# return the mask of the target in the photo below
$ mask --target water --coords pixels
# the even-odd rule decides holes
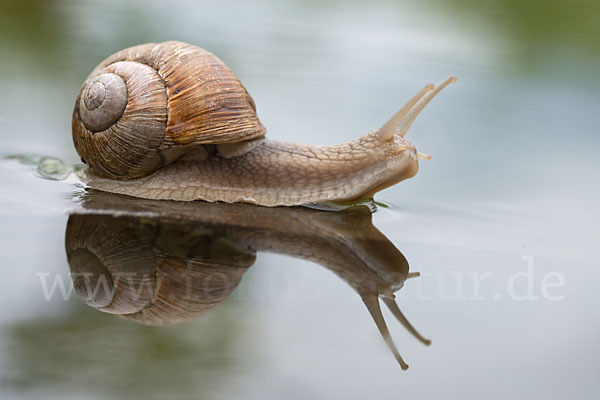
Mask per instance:
[[[31,1],[0,5],[1,84],[0,101],[0,235],[2,255],[0,290],[0,388],[1,398],[217,398],[396,397],[407,394],[417,398],[596,398],[599,321],[595,316],[600,260],[595,249],[598,236],[599,107],[598,54],[600,11],[596,2],[582,1],[573,6],[556,1],[538,2],[433,0],[425,2],[239,2],[53,2]],[[420,277],[407,280],[395,298],[408,319],[433,345],[425,347],[383,309],[391,334],[410,369],[402,371],[382,340],[358,292],[357,283],[371,282],[364,274],[353,281],[349,275],[315,262],[322,248],[307,260],[290,251],[245,253],[235,235],[237,223],[221,221],[216,246],[248,264],[237,286],[203,317],[166,327],[146,326],[87,306],[75,292],[65,301],[57,290],[47,301],[42,283],[59,278],[70,284],[65,238],[69,220],[89,213],[148,227],[168,225],[174,239],[197,211],[181,210],[179,223],[167,219],[160,207],[138,203],[97,201],[101,194],[85,191],[68,171],[79,162],[69,137],[73,100],[88,72],[108,54],[133,44],[174,39],[186,41],[212,50],[232,68],[252,94],[270,138],[317,144],[331,144],[349,140],[379,126],[424,84],[454,74],[460,79],[431,103],[406,136],[433,160],[422,162],[418,176],[380,193],[375,198],[390,207],[378,207],[371,220],[390,253],[371,265],[403,265],[397,251]],[[341,235],[327,231],[304,232],[305,241],[334,237],[340,244],[356,228]],[[269,219],[256,211],[239,222]],[[167,247],[159,247],[180,255],[183,246]],[[204,216],[195,223],[207,230]],[[320,216],[323,211],[302,210]]]

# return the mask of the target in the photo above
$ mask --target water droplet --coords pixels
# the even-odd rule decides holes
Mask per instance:
[[[48,157],[44,158],[39,162],[37,170],[40,177],[50,180],[63,180],[67,178],[72,171],[72,169],[65,165],[63,161],[59,159],[55,158]]]

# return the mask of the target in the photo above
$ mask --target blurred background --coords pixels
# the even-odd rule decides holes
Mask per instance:
[[[0,171],[0,238],[3,262],[0,271],[0,398],[229,398],[233,396],[306,398],[318,396],[394,398],[406,392],[410,397],[517,398],[594,398],[600,388],[596,378],[600,325],[595,316],[600,260],[595,249],[598,237],[600,89],[600,2],[593,0],[392,0],[198,1],[0,0],[0,155],[33,153],[54,156],[73,164],[79,161],[71,143],[70,124],[74,100],[85,77],[102,59],[119,50],[139,43],[178,40],[204,47],[225,61],[250,91],[271,139],[315,144],[331,144],[347,141],[380,126],[420,88],[454,73],[459,79],[428,106],[406,136],[421,151],[432,155],[415,178],[380,193],[377,199],[392,206],[373,215],[376,226],[393,241],[417,270],[434,274],[491,272],[495,278],[523,271],[527,264],[521,257],[534,256],[538,270],[566,275],[565,300],[557,302],[522,302],[494,299],[492,286],[480,302],[463,302],[435,294],[429,301],[418,301],[409,284],[402,292],[405,308],[413,323],[435,340],[431,348],[423,348],[395,331],[412,368],[404,375],[386,353],[358,297],[334,276],[314,265],[273,255],[262,255],[244,278],[239,294],[202,320],[164,329],[146,328],[85,307],[79,300],[44,302],[37,273],[59,274],[67,271],[63,240],[72,187],[42,180],[14,163],[4,162]],[[267,296],[255,288],[268,288]]]

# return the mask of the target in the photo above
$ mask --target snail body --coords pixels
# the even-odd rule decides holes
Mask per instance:
[[[87,78],[77,98],[73,114],[72,131],[74,144],[83,161],[91,167],[81,175],[89,186],[100,190],[150,199],[195,200],[253,203],[266,206],[293,205],[331,201],[356,201],[372,197],[374,193],[416,175],[418,168],[418,158],[427,158],[403,137],[417,115],[436,94],[455,79],[450,77],[436,87],[428,85],[418,93],[382,127],[347,143],[331,146],[316,146],[279,142],[265,138],[266,130],[257,116],[254,102],[246,89],[225,64],[208,51],[179,41],[136,46],[116,53],[105,60]]]

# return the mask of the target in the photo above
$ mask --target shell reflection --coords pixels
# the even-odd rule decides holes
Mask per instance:
[[[346,282],[360,295],[383,337],[403,369],[407,368],[391,338],[379,306],[379,296],[403,326],[425,345],[431,343],[412,327],[395,302],[393,293],[402,287],[407,278],[419,275],[409,273],[409,265],[402,253],[379,231],[372,225],[370,209],[365,206],[356,206],[335,212],[301,208],[266,208],[243,204],[190,203],[136,199],[100,192],[92,191],[86,194],[80,208],[70,215],[66,231],[66,250],[75,289],[83,302],[92,307],[145,325],[168,325],[198,318],[224,301],[237,287],[246,271],[254,262],[258,251],[275,252],[312,261],[329,269]]]

